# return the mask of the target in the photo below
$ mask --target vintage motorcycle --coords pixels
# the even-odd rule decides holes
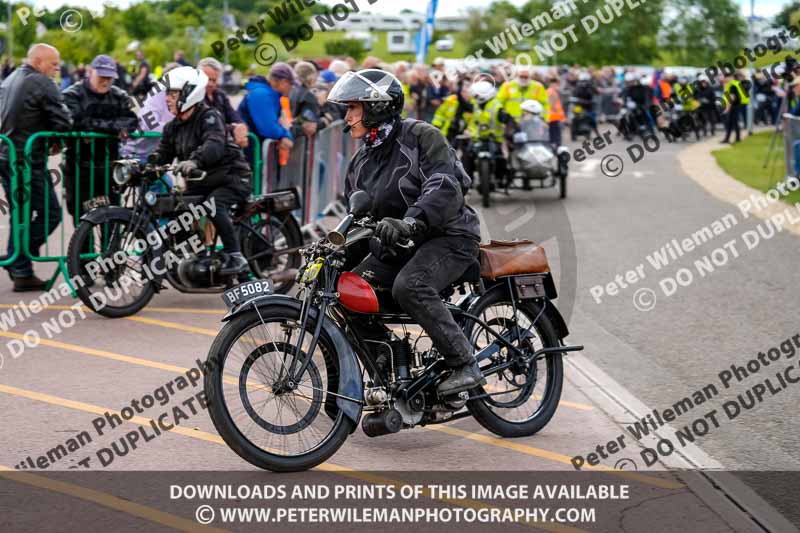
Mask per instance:
[[[583,135],[586,139],[590,140],[593,132],[593,121],[586,111],[585,106],[591,102],[588,100],[576,97],[569,97],[569,103],[571,106],[570,133],[570,137],[573,142],[578,140]]]
[[[471,416],[489,430],[503,437],[530,436],[542,429],[553,416],[561,395],[563,376],[562,355],[584,348],[562,344],[569,331],[552,300],[557,293],[541,247],[533,261],[522,262],[516,245],[493,247],[493,251],[510,258],[499,266],[515,267],[514,274],[483,278],[478,260],[441,297],[473,346],[487,384],[452,395],[439,396],[436,386],[450,374],[445,362],[418,326],[380,291],[382,302],[366,279],[345,269],[348,248],[363,246],[373,235],[376,223],[367,213],[372,200],[361,190],[351,196],[349,213],[332,232],[301,251],[306,260],[298,275],[301,287],[297,298],[273,294],[269,280],[250,281],[225,292],[223,298],[230,311],[206,358],[204,385],[212,421],[225,442],[243,459],[259,467],[278,472],[303,471],[330,459],[359,424],[370,438]],[[460,287],[462,295],[455,304],[448,301]]]
[[[188,250],[187,241],[203,243],[205,235],[196,219],[185,227],[176,223],[181,216],[200,212],[197,208],[205,208],[203,196],[183,194],[166,183],[164,175],[174,169],[172,165],[142,164],[136,160],[115,161],[112,173],[115,188],[122,193],[122,206],[109,205],[107,196],[94,199],[94,209],[81,216],[81,222],[70,240],[66,261],[70,277],[81,276],[83,283],[75,288],[77,295],[86,306],[99,314],[112,318],[130,316],[142,309],[162,287],[164,279],[179,291],[187,293],[219,293],[251,277],[249,273],[225,276],[219,273],[225,258],[214,242],[200,250]],[[289,189],[256,197],[241,205],[234,206],[231,216],[241,241],[242,254],[247,258],[253,276],[260,278],[273,277],[276,292],[287,293],[295,283],[294,278],[301,261],[299,250],[303,244],[300,228],[291,213],[300,204],[297,190]],[[157,193],[152,186],[161,182],[170,193]],[[114,290],[117,297],[98,297],[96,293]],[[205,172],[195,171],[187,180],[204,178]],[[167,241],[165,245],[147,238],[156,234]],[[96,267],[100,264],[112,265],[100,272]],[[166,231],[167,223],[181,229]],[[120,287],[125,276],[125,287]],[[111,261],[116,257],[125,260]]]

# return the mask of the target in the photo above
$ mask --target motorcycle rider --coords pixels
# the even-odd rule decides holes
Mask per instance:
[[[495,98],[497,91],[491,82],[483,80],[475,83],[471,86],[471,93],[476,103],[475,108],[468,123],[467,130],[474,145],[475,141],[488,138],[496,142],[500,148],[504,140],[505,125],[511,121],[510,117],[504,109],[501,101]],[[501,157],[497,159],[496,177],[501,178],[505,176],[507,168],[505,158]],[[465,163],[465,168],[468,175],[472,176],[475,164],[474,154],[470,154]]]
[[[459,80],[456,92],[446,97],[442,104],[437,108],[432,121],[433,125],[440,129],[445,137],[451,145],[455,146],[455,138],[462,133],[470,119],[475,103],[470,93],[470,82],[467,80]]]
[[[638,131],[639,124],[643,123],[647,125],[648,130],[652,133],[654,124],[653,118],[648,107],[651,102],[652,95],[650,90],[634,72],[625,73],[625,86],[620,95],[624,103],[630,100],[635,103],[635,108],[626,120],[626,124],[621,124],[619,129],[624,133],[629,135],[634,134]]]
[[[599,92],[591,75],[587,72],[581,72],[578,76],[578,82],[572,95],[578,100],[578,102],[583,108],[590,122],[591,127],[594,132],[596,137],[601,137],[597,127],[597,121],[596,114],[594,110],[594,98]]]
[[[367,69],[345,74],[331,90],[327,100],[348,106],[345,121],[352,137],[365,141],[349,163],[346,175],[345,195],[349,197],[356,190],[365,190],[372,198],[371,214],[379,221],[375,234],[381,244],[372,239],[370,253],[354,270],[376,287],[376,292],[389,289],[395,301],[422,326],[453,372],[437,388],[440,394],[451,394],[487,383],[473,355],[473,348],[442,302],[439,293],[453,283],[477,260],[480,232],[478,216],[466,203],[464,197],[470,181],[455,153],[439,130],[432,125],[412,119],[401,119],[404,101],[402,86],[392,74],[378,69]],[[406,240],[413,240],[416,245],[409,253],[398,252],[395,246]]]
[[[148,161],[162,165],[178,159],[177,172],[187,177],[187,194],[204,195],[208,199],[214,198],[216,213],[211,218],[222,240],[224,252],[227,256],[221,270],[222,275],[241,273],[249,267],[240,250],[240,245],[228,210],[235,204],[245,202],[250,192],[251,171],[241,149],[234,140],[219,112],[204,102],[208,77],[200,70],[188,66],[174,69],[164,76],[167,106],[176,117],[166,125],[157,150],[149,156]],[[200,181],[190,181],[189,176],[196,170],[203,170],[207,175]]]
[[[510,80],[503,83],[498,90],[496,98],[502,104],[505,111],[515,120],[519,120],[522,116],[521,103],[526,100],[536,100],[543,106],[544,110],[543,118],[547,120],[550,107],[549,101],[546,90],[542,83],[531,78],[530,68],[526,66],[517,66],[516,80]]]
[[[696,94],[699,104],[699,109],[703,133],[704,136],[709,135],[710,128],[710,135],[714,136],[716,124],[719,119],[717,112],[716,99],[716,94],[708,78],[705,74],[699,74],[697,80]]]
[[[694,91],[687,78],[681,75],[673,88],[673,99],[683,107],[683,112],[679,121],[678,128],[682,132],[690,128],[694,131],[697,140],[700,141],[700,130],[697,117],[698,113],[699,104]]]

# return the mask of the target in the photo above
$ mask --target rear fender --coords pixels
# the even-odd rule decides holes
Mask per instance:
[[[341,329],[328,317],[324,317],[322,328],[331,340],[337,356],[339,367],[339,378],[336,393],[351,398],[363,399],[363,390],[362,373],[356,355]],[[252,311],[254,307],[259,309],[269,307],[273,309],[277,306],[301,314],[302,302],[298,299],[283,295],[273,294],[258,297],[248,300],[233,308],[221,321],[226,322],[243,313]],[[340,397],[336,397],[336,404],[357,426],[360,420],[362,407],[359,403]],[[311,308],[311,320],[315,322],[318,314],[317,308]]]
[[[550,295],[555,293],[555,289],[551,274],[546,272],[543,279],[545,295],[539,298],[534,298],[537,304],[544,307],[543,314],[546,316],[553,326],[559,339],[563,339],[569,335],[569,330],[562,316],[553,302]],[[517,302],[521,301],[516,294],[510,294],[509,289],[514,290],[514,284],[512,279],[510,284],[508,278],[499,278],[487,287],[486,296],[494,292],[500,292],[509,298],[514,297]],[[474,299],[470,307],[476,303],[478,299]],[[530,276],[529,273],[524,276]],[[509,276],[513,278],[517,276]]]

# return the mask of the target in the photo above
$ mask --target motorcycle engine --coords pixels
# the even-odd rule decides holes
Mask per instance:
[[[220,277],[219,272],[222,267],[223,261],[223,257],[215,253],[198,257],[194,255],[181,259],[180,263],[176,267],[178,279],[185,285],[192,288],[206,288],[211,287],[220,283]]]

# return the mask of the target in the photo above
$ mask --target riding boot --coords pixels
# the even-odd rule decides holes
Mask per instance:
[[[476,360],[472,358],[471,362],[465,364],[459,367],[454,368],[449,377],[439,384],[436,391],[441,395],[450,395],[482,385],[486,385],[486,380],[483,376]]]

